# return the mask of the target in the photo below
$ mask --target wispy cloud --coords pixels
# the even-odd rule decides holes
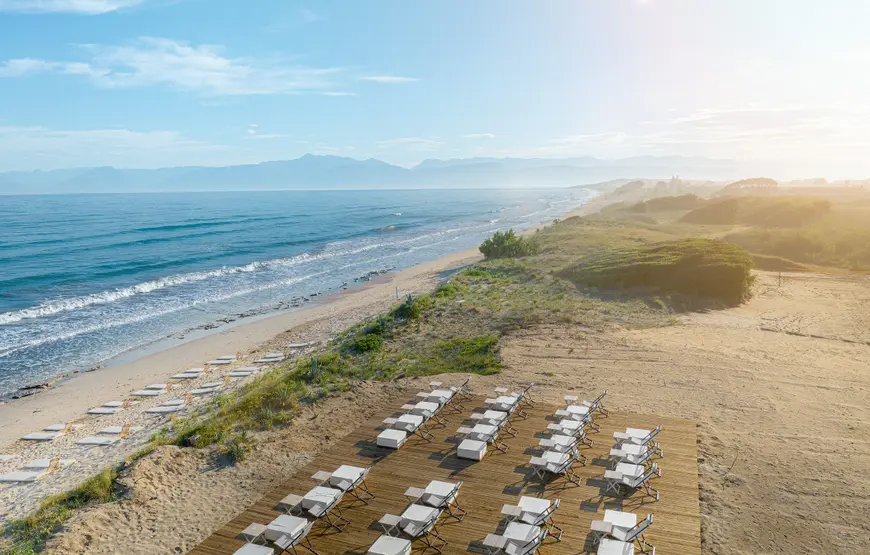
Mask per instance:
[[[96,15],[110,12],[144,3],[145,0],[0,0],[0,12],[47,13],[72,13],[88,15]]]
[[[0,65],[0,76],[12,77],[38,73],[52,73],[87,76],[100,86],[113,88],[157,86],[166,86],[207,96],[228,96],[302,93],[334,88],[334,79],[342,73],[342,68],[319,68],[285,65],[279,60],[266,60],[226,56],[222,47],[211,45],[195,45],[164,38],[143,37],[130,44],[120,46],[84,45],[84,51],[91,56],[87,61],[68,62],[32,59],[28,58],[7,60]]]
[[[405,84],[419,81],[421,79],[415,78],[390,75],[377,75],[373,76],[368,76],[362,77],[362,80],[385,84]]]
[[[490,133],[476,133],[474,134],[467,134],[463,136],[463,138],[476,140],[477,139],[494,139],[497,135]]]
[[[262,140],[271,139],[286,138],[291,136],[287,134],[269,133],[264,133],[259,130],[259,124],[249,124],[246,130],[246,134],[244,138],[249,139]]]
[[[337,97],[352,96],[356,96],[356,93],[352,92],[342,91],[326,91],[321,93],[322,95],[329,96]]]

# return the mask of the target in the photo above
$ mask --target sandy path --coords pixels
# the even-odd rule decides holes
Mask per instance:
[[[114,462],[122,460],[147,443],[151,432],[164,424],[165,417],[145,414],[145,409],[159,405],[169,399],[183,398],[186,392],[206,382],[221,381],[233,368],[250,365],[259,355],[291,342],[323,341],[361,320],[381,312],[396,303],[396,288],[401,294],[425,292],[433,289],[441,271],[473,262],[481,256],[475,251],[463,251],[434,261],[417,265],[369,284],[335,296],[332,300],[308,309],[280,315],[231,328],[146,357],[131,363],[78,376],[34,396],[0,405],[0,454],[15,454],[15,459],[0,463],[0,473],[20,470],[23,464],[34,459],[59,457],[77,461],[74,465],[31,484],[0,484],[0,524],[7,517],[21,516],[33,510],[45,496],[67,490]],[[203,366],[204,362],[220,355],[243,353],[245,358],[228,367],[220,367],[197,379],[178,383],[175,389],[156,398],[148,398],[116,415],[95,417],[86,415],[87,410],[110,400],[125,400],[131,392],[151,383],[167,383],[172,375],[187,368]],[[144,427],[141,432],[110,447],[87,448],[75,445],[75,441],[94,434],[106,427],[127,425]],[[36,443],[17,441],[21,436],[55,423],[64,423],[81,419],[81,427],[72,433],[48,443]],[[196,397],[193,407],[205,403],[207,399]],[[237,387],[242,383],[236,380],[231,387]]]
[[[532,377],[546,394],[558,398],[568,383],[590,397],[599,389],[610,389],[610,403],[615,409],[664,414],[696,420],[699,424],[699,452],[702,487],[702,534],[705,553],[864,553],[870,534],[870,475],[870,345],[853,342],[867,338],[866,316],[870,301],[870,282],[862,279],[809,275],[787,278],[780,287],[776,275],[760,275],[755,298],[744,307],[682,317],[682,325],[661,329],[607,332],[552,328],[522,331],[506,343],[503,352],[508,365],[506,375],[518,382]]]

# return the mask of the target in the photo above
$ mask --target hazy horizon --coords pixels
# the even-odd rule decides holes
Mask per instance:
[[[856,0],[838,2],[836,9],[808,1],[700,3],[677,0],[624,0],[606,3],[556,1],[540,5],[517,1],[437,4],[310,2],[259,2],[256,7],[228,0],[197,0],[0,0],[0,22],[5,38],[0,65],[0,172],[107,166],[129,168],[236,165],[293,159],[308,153],[373,158],[406,168],[428,159],[495,157],[527,158],[681,156],[731,160],[782,178],[819,176],[858,179],[870,176],[866,137],[870,115],[864,99],[870,96],[870,39],[863,28],[870,6]]]

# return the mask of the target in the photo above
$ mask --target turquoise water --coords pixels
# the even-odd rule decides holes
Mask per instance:
[[[334,290],[370,272],[402,268],[479,244],[482,239],[498,230],[527,227],[559,216],[589,198],[587,190],[534,190],[298,191],[270,192],[14,196],[0,197],[0,396],[27,384],[91,366],[128,350],[166,337],[248,316],[291,307],[304,295]]]

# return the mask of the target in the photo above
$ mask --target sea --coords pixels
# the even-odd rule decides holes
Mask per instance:
[[[526,228],[558,217],[592,198],[593,193],[583,189],[484,190],[373,190],[0,196],[0,397],[7,397],[23,386],[46,381],[69,372],[89,369],[156,342],[186,337],[196,330],[209,330],[305,305],[313,297],[353,286],[384,272],[396,270],[475,246],[495,231]]]

